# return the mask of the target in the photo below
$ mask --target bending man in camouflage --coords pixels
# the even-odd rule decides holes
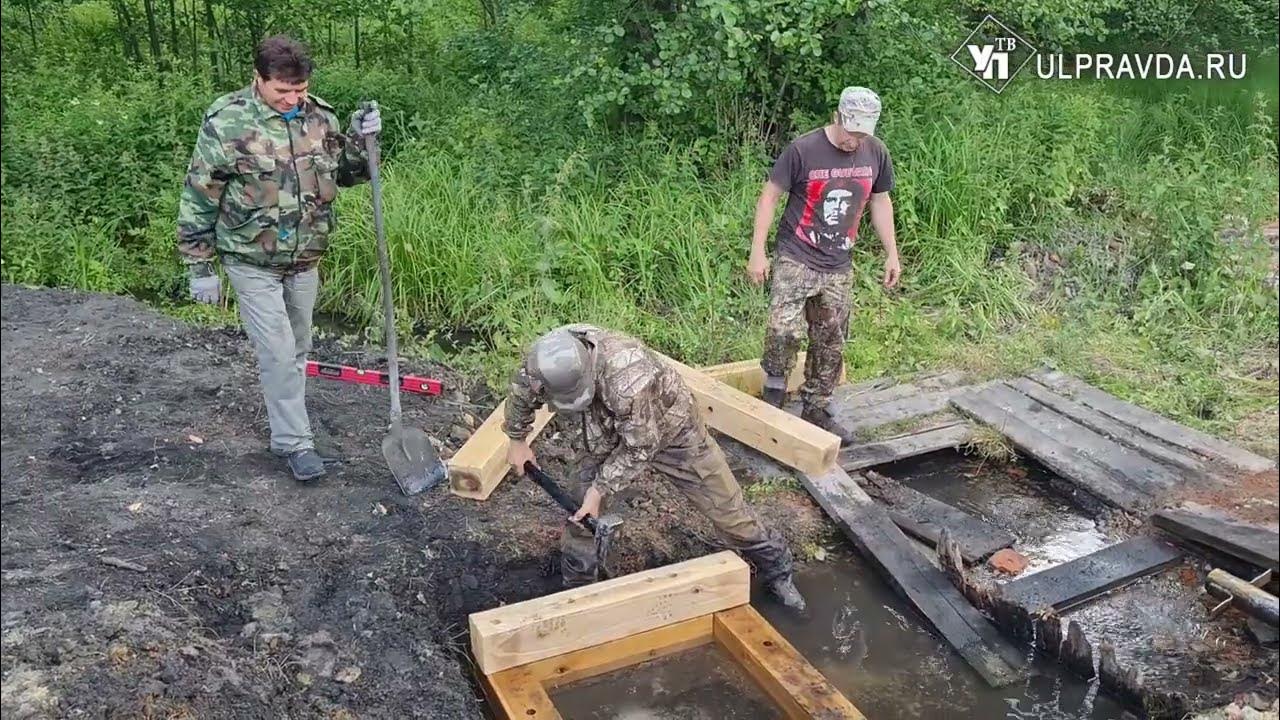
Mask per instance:
[[[894,231],[893,209],[889,194],[894,182],[892,161],[885,145],[873,135],[881,108],[880,98],[866,88],[851,87],[842,92],[835,122],[801,136],[787,146],[775,164],[757,202],[753,238],[747,269],[750,279],[758,285],[770,277],[770,262],[766,255],[766,242],[779,198],[788,192],[786,207],[776,235],[778,260],[772,278],[769,319],[761,365],[766,374],[764,400],[780,407],[784,403],[787,385],[807,323],[809,346],[805,370],[802,418],[839,436],[845,446],[853,441],[853,435],[834,421],[827,407],[840,373],[852,294],[851,252],[864,208],[869,205],[872,225],[886,252],[883,283],[887,289],[897,284],[901,272]]]
[[[525,463],[536,459],[526,440],[531,430],[536,409],[547,403],[558,413],[579,415],[581,427],[578,487],[573,490],[583,503],[561,535],[562,571],[566,586],[585,584],[593,579],[596,560],[592,537],[575,522],[600,513],[608,497],[622,490],[651,467],[677,487],[712,522],[725,545],[746,555],[758,569],[768,589],[790,608],[804,610],[804,600],[792,582],[792,555],[777,532],[762,525],[747,508],[742,493],[716,441],[709,435],[690,391],[676,370],[634,338],[588,325],[570,325],[552,331],[539,339],[513,375],[506,403],[504,432],[510,439],[508,461],[522,475]]]
[[[216,304],[220,298],[220,282],[212,261],[219,257],[236,293],[241,319],[256,351],[271,434],[271,451],[286,458],[293,475],[302,482],[325,475],[324,462],[316,452],[305,403],[305,360],[311,346],[312,312],[319,285],[317,268],[335,221],[332,206],[338,188],[367,180],[367,161],[362,148],[363,136],[378,133],[382,127],[376,106],[353,114],[351,130],[343,135],[333,107],[307,92],[312,64],[303,45],[279,35],[262,42],[255,51],[255,76],[251,85],[217,99],[206,112],[181,195],[178,222],[178,248],[189,273],[191,297],[198,302]]]

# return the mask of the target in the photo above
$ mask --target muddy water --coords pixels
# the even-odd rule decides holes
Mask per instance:
[[[992,689],[945,643],[930,633],[922,618],[886,585],[874,569],[845,546],[828,555],[825,562],[808,563],[798,571],[797,583],[810,602],[810,618],[802,621],[765,598],[760,588],[753,589],[756,606],[800,652],[872,720],[913,720],[920,718],[1039,720],[1108,720],[1124,717],[1123,710],[1108,698],[1098,696],[1096,683],[1083,683],[1051,664],[1035,661],[1032,679],[1004,689]],[[1039,468],[999,470],[953,453],[939,453],[885,467],[879,471],[1013,533],[1030,558],[1032,570],[1049,567],[1106,546],[1116,540],[1075,507],[1044,492],[1050,478]],[[563,689],[554,699],[565,718],[695,720],[706,718],[773,718],[756,689],[718,653],[707,648]]]
[[[784,716],[724,652],[713,646],[707,645],[559,689],[551,694],[557,709],[566,720],[770,720]]]
[[[799,573],[796,583],[809,600],[811,619],[803,622],[769,601],[757,599],[756,606],[801,653],[872,720],[904,720],[920,718],[1011,719],[1061,720],[1084,718],[1095,720],[1121,718],[1124,712],[1108,699],[1097,697],[1096,686],[1079,682],[1049,665],[1037,665],[1038,675],[1021,685],[992,690],[947,644],[930,634],[913,610],[883,583],[873,569],[856,556],[842,554],[826,562],[810,564]]]

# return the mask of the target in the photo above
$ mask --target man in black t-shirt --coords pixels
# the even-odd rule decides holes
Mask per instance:
[[[757,202],[753,238],[747,272],[753,283],[762,284],[772,273],[765,247],[779,198],[787,192],[787,202],[776,235],[777,262],[772,277],[769,322],[761,364],[765,372],[764,400],[780,407],[785,401],[786,387],[807,322],[809,345],[802,396],[804,403],[802,418],[839,436],[844,446],[854,441],[850,432],[834,422],[827,407],[839,375],[851,301],[851,252],[864,208],[869,205],[872,225],[886,251],[883,287],[895,287],[901,271],[895,239],[892,202],[889,195],[894,183],[892,160],[886,146],[873,134],[882,108],[879,97],[869,89],[851,86],[843,91],[832,123],[795,139],[778,158]]]

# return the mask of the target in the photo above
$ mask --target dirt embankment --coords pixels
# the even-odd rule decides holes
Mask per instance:
[[[123,297],[3,287],[2,437],[3,709],[4,717],[250,717],[480,718],[467,658],[466,614],[553,591],[558,587],[556,543],[560,513],[531,485],[505,482],[488,503],[461,500],[442,490],[412,499],[400,496],[381,459],[379,443],[386,427],[385,390],[321,381],[311,382],[308,399],[321,447],[341,454],[344,463],[311,488],[297,485],[267,450],[266,423],[252,355],[242,333],[188,327]],[[617,501],[629,521],[617,565],[621,572],[680,559],[712,550],[710,529],[666,486],[646,478]],[[463,439],[452,427],[485,415],[494,398],[471,404],[466,382],[442,368],[407,367],[407,371],[442,376],[453,390],[440,399],[407,398],[406,420],[456,448]],[[801,490],[753,493],[757,508],[800,548],[826,531],[821,514]],[[317,348],[315,358],[372,366],[377,358],[348,354],[332,346]],[[543,463],[563,475],[563,448],[553,440],[542,451]],[[726,448],[745,485],[757,479],[734,448]]]

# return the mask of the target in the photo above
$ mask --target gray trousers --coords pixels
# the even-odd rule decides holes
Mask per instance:
[[[317,269],[289,275],[258,266],[231,261],[223,264],[237,297],[241,320],[257,354],[261,382],[271,433],[271,451],[286,453],[313,447],[313,438],[305,403],[305,362],[311,348],[312,314],[319,286],[319,278]]]

